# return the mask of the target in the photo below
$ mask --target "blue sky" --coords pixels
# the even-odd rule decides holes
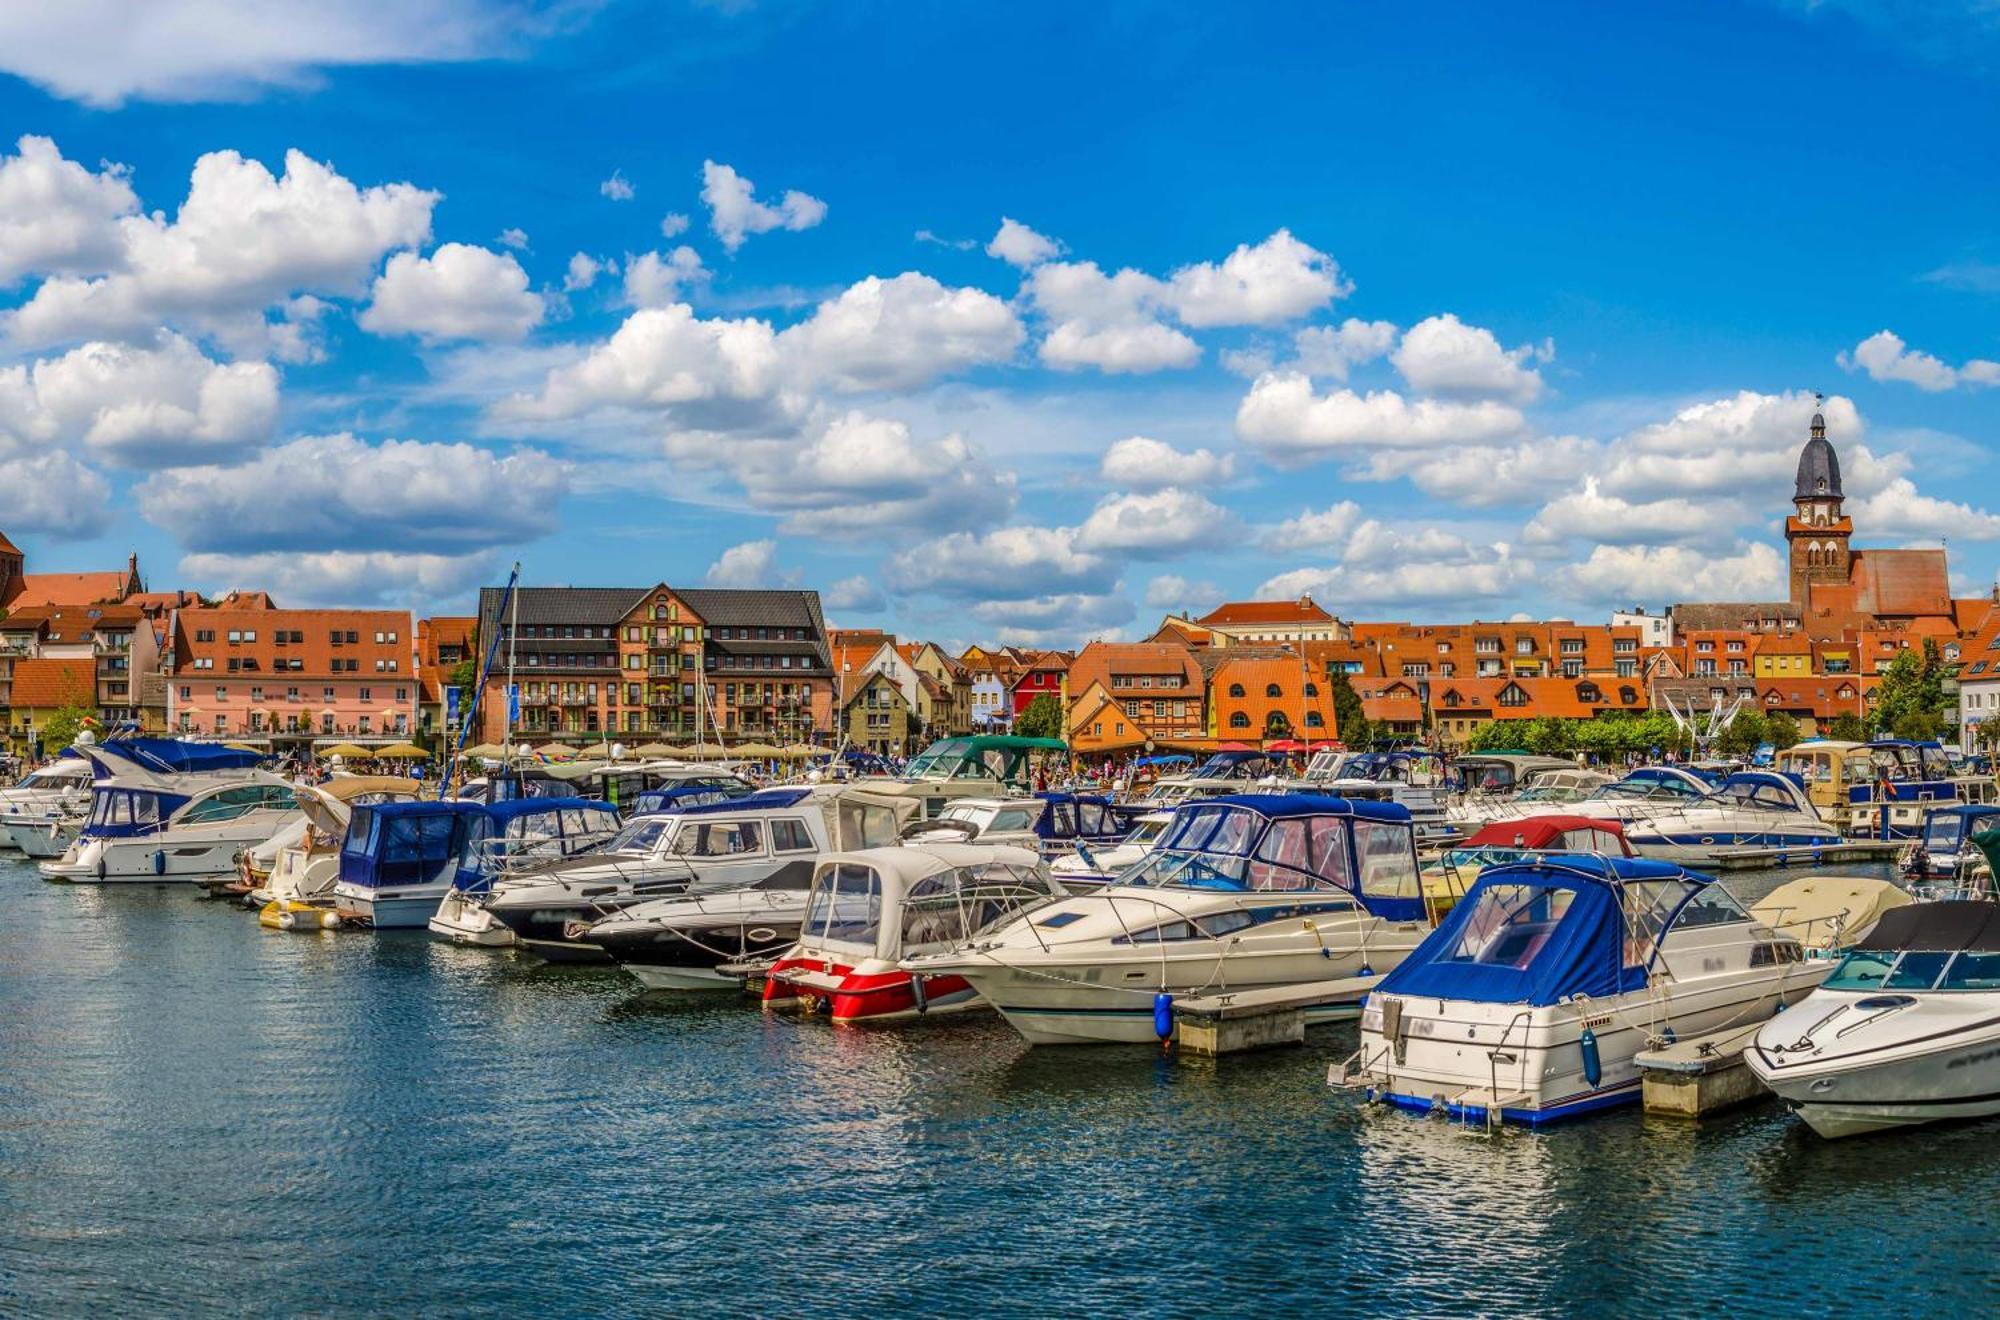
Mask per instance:
[[[0,22],[0,524],[42,568],[106,566],[136,547],[155,585],[268,587],[284,602],[460,608],[519,557],[531,582],[801,584],[825,590],[835,619],[945,638],[1063,642],[1144,633],[1165,609],[1302,589],[1353,618],[1597,617],[1614,604],[1783,594],[1777,530],[1813,390],[1823,391],[1863,544],[1950,544],[1956,584],[1972,593],[1993,583],[2000,519],[1990,508],[2000,263],[1995,80],[2000,24],[1985,5],[1405,6],[1097,6],[494,4],[479,0],[325,0],[287,15],[245,0],[84,1]]]

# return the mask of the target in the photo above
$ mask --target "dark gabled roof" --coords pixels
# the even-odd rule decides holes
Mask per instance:
[[[517,589],[518,600],[508,606],[509,622],[516,617],[522,626],[559,624],[609,626],[621,622],[653,588],[522,587]],[[479,615],[482,633],[499,621],[501,603],[506,595],[505,588],[483,588],[480,594]]]
[[[712,626],[751,626],[808,627],[825,634],[818,592],[797,590],[735,589],[680,589],[677,594],[691,606]]]

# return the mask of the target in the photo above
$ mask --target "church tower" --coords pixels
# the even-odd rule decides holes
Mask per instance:
[[[1846,584],[1850,578],[1851,520],[1844,515],[1840,471],[1837,456],[1826,436],[1824,416],[1816,411],[1811,420],[1810,436],[1801,453],[1798,464],[1794,497],[1795,513],[1785,522],[1790,564],[1790,594],[1792,603],[1804,610],[1809,606],[1810,583]]]

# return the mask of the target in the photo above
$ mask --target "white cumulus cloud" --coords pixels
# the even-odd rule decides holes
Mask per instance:
[[[545,534],[555,528],[555,505],[568,488],[563,466],[539,451],[526,450],[502,456],[471,445],[390,440],[374,446],[346,433],[302,438],[262,452],[254,461],[234,467],[187,468],[155,476],[138,491],[141,512],[192,551],[233,554],[291,551],[373,550],[392,544],[398,551],[455,556]]]
[[[752,235],[779,229],[798,231],[818,226],[828,213],[826,203],[800,191],[787,191],[775,206],[755,200],[753,183],[726,164],[704,161],[701,200],[710,208],[710,227],[727,250],[733,253]]]
[[[1312,376],[1346,382],[1352,367],[1387,356],[1396,343],[1397,327],[1389,321],[1365,321],[1350,317],[1337,326],[1313,326],[1301,328],[1294,335],[1294,369]]]
[[[1009,217],[1003,217],[998,231],[984,249],[988,255],[1020,268],[1028,269],[1053,259],[1064,252],[1062,244]]]
[[[196,162],[185,201],[171,221],[161,212],[120,218],[118,259],[100,277],[58,276],[44,281],[26,303],[3,316],[7,333],[17,346],[32,347],[92,336],[150,335],[161,323],[188,325],[244,339],[264,334],[263,310],[299,292],[351,297],[361,293],[382,257],[395,249],[419,246],[428,236],[437,194],[403,183],[360,188],[325,164],[294,150],[287,153],[282,177],[232,151],[210,152]]]
[[[1306,316],[1351,291],[1332,258],[1295,238],[1288,230],[1282,228],[1257,245],[1240,244],[1220,263],[1195,263],[1174,271],[1165,294],[1178,317],[1190,327],[1270,325]]]
[[[423,611],[458,606],[482,585],[489,585],[506,575],[501,556],[488,550],[457,555],[370,550],[288,550],[280,552],[223,553],[199,552],[182,556],[179,565],[181,580],[214,596],[238,589],[267,590],[287,607],[406,607]]]
[[[78,446],[100,460],[119,467],[150,468],[233,459],[266,442],[275,427],[279,405],[278,375],[269,364],[260,362],[214,363],[184,337],[162,332],[150,346],[89,342],[61,356],[0,373],[0,389],[16,400],[17,424],[26,436]]]
[[[1280,552],[1338,547],[1345,544],[1361,521],[1360,505],[1351,500],[1342,500],[1325,509],[1308,510],[1269,529],[1261,539],[1265,548]]]
[[[1504,350],[1490,330],[1465,324],[1451,313],[1427,318],[1409,329],[1390,359],[1412,389],[1419,393],[1464,398],[1489,398],[1524,404],[1536,400],[1544,384],[1538,372],[1526,363],[1548,357],[1553,351],[1549,346]]]
[[[1838,355],[1839,365],[1848,370],[1863,370],[1875,381],[1909,383],[1926,392],[1943,392],[1960,384],[1986,386],[2000,385],[2000,362],[1974,358],[1955,368],[1932,354],[1910,349],[1900,337],[1885,329],[1861,341],[1851,352]]]
[[[975,288],[951,288],[926,275],[909,271],[888,280],[869,276],[818,307],[810,318],[778,336],[780,347],[794,363],[800,380],[846,390],[910,388],[940,375],[982,364],[1009,360],[1026,335],[1014,313],[1002,300]]]
[[[1259,377],[1239,405],[1236,422],[1237,434],[1279,464],[1298,464],[1359,447],[1417,448],[1434,446],[1487,444],[1519,435],[1526,421],[1517,409],[1491,400],[1462,403],[1429,399],[1410,400],[1393,391],[1372,391],[1363,396],[1345,388],[1323,396],[1314,393],[1310,379],[1303,374],[1276,372]]]
[[[1234,457],[1229,455],[1218,455],[1204,447],[1185,453],[1164,442],[1144,436],[1132,436],[1114,442],[1106,451],[1101,461],[1100,476],[1108,482],[1136,490],[1153,490],[1176,486],[1187,487],[1211,485],[1229,480],[1234,474]]]
[[[527,275],[513,255],[466,244],[446,243],[427,258],[408,251],[395,254],[374,284],[371,303],[357,319],[362,328],[379,335],[413,335],[427,342],[458,340],[518,341],[543,320],[544,302],[530,290]]]
[[[124,256],[119,220],[136,212],[139,205],[123,166],[106,165],[97,173],[65,158],[50,138],[24,135],[17,142],[17,156],[0,157],[0,289],[27,275],[102,272],[119,264]]]
[[[623,175],[621,170],[614,170],[613,174],[600,183],[599,192],[604,198],[615,201],[630,201],[636,194],[636,189]]]
[[[653,252],[627,257],[624,268],[624,296],[627,303],[638,308],[663,307],[683,300],[687,287],[707,280],[709,274],[695,250],[682,244],[666,255]]]
[[[778,569],[778,546],[774,539],[759,539],[726,548],[706,571],[705,580],[709,586],[736,588],[764,588],[776,586],[789,579]]]
[[[1559,569],[1547,579],[1553,591],[1596,604],[1628,603],[1635,600],[1694,601],[1756,601],[1782,598],[1787,590],[1787,566],[1778,551],[1766,543],[1737,543],[1730,553],[1723,554],[1682,546],[1596,546],[1585,561]]]
[[[1126,552],[1142,557],[1167,556],[1214,543],[1218,536],[1230,536],[1235,524],[1235,516],[1196,492],[1171,488],[1145,493],[1113,495],[1100,502],[1077,530],[1074,545],[1083,552]]]

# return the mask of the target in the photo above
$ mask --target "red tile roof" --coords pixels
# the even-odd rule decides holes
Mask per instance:
[[[43,605],[84,605],[121,598],[128,583],[128,575],[121,571],[106,572],[52,573],[23,574],[21,589],[12,602],[15,609]]]
[[[1239,625],[1305,623],[1322,624],[1332,622],[1334,617],[1307,597],[1294,601],[1257,601],[1225,603],[1194,622],[1207,627]]]
[[[85,657],[66,659],[23,659],[14,664],[11,703],[15,710],[48,710],[72,704],[95,707],[96,668],[94,659]]]
[[[1861,611],[1879,616],[1904,617],[1920,615],[1954,616],[1949,588],[1946,555],[1942,549],[1893,549],[1857,551],[1852,554],[1851,580],[1857,589],[1856,607]]]

